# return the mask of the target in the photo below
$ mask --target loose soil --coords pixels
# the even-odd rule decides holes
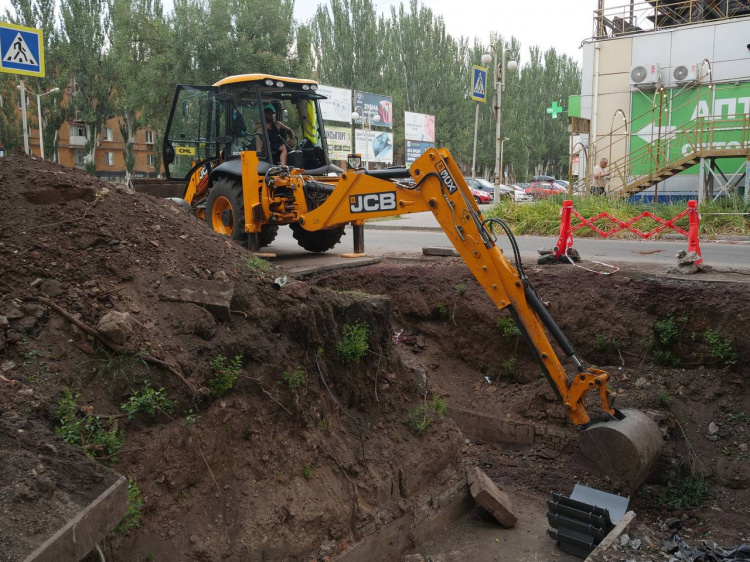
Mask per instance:
[[[80,172],[22,155],[0,158],[0,202],[6,210],[0,225],[0,404],[4,461],[0,489],[0,560],[18,560],[47,538],[50,527],[67,518],[65,492],[94,489],[95,471],[78,448],[56,436],[58,404],[65,386],[78,393],[82,412],[121,417],[121,405],[148,381],[177,404],[172,412],[104,420],[125,433],[122,451],[114,458],[91,446],[87,448],[101,463],[132,479],[143,493],[141,526],[109,537],[104,549],[109,560],[305,560],[345,553],[352,544],[409,511],[418,498],[462,477],[465,464],[479,464],[502,487],[538,503],[541,517],[549,491],[569,492],[576,481],[610,489],[581,457],[543,444],[513,445],[467,442],[450,417],[452,407],[572,432],[524,343],[498,329],[498,312],[460,260],[381,264],[319,275],[277,290],[271,285],[279,271],[259,272],[244,249],[216,234],[171,202],[129,192]],[[728,545],[748,540],[750,507],[750,401],[747,384],[750,373],[750,293],[746,284],[661,279],[634,269],[603,278],[574,268],[533,266],[526,272],[585,363],[609,371],[621,405],[652,412],[665,429],[667,455],[650,481],[632,500],[644,534],[655,543],[677,527],[690,538],[707,537]],[[669,485],[674,491],[690,470],[705,476],[711,494],[697,510],[668,508],[661,497]],[[128,317],[120,353],[78,328],[40,296],[94,329],[105,314],[117,310]],[[345,325],[368,324],[370,351],[360,364],[341,364],[336,353]],[[214,398],[207,390],[212,360],[243,356],[240,376],[229,394]],[[206,287],[231,287],[228,307],[199,306],[194,299],[168,300],[163,286]],[[443,420],[433,413],[429,430],[419,435],[408,420],[427,392],[444,397],[450,414]],[[301,367],[307,378],[293,389],[283,377]],[[54,523],[40,523],[39,494],[48,494],[46,509]],[[723,348],[706,330],[727,338],[733,349]],[[672,342],[661,346],[657,340],[672,329]],[[77,457],[81,468],[57,469]],[[54,470],[53,490],[41,476]]]

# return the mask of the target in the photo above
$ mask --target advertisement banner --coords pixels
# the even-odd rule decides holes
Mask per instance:
[[[346,127],[326,126],[326,135],[328,150],[331,160],[346,160],[349,154],[352,153],[351,132],[350,128]]]
[[[435,146],[435,144],[431,142],[421,141],[406,140],[405,158],[407,166],[415,161],[429,148]]]
[[[332,121],[350,123],[351,121],[352,106],[351,102],[352,96],[351,90],[323,85],[319,85],[317,92],[328,99],[319,100],[320,107],[324,121]]]
[[[405,112],[405,140],[435,142],[435,116],[418,113]]]
[[[355,90],[354,109],[361,117],[355,123],[361,125],[363,121],[363,117],[370,117],[372,126],[392,128],[393,124],[392,105],[392,98],[388,96],[384,96]],[[371,119],[376,115],[380,118],[377,122]]]
[[[356,146],[355,151],[361,154],[363,162],[380,163],[392,164],[393,160],[393,133],[373,130],[367,131],[356,129]],[[370,142],[364,142],[367,137]]]

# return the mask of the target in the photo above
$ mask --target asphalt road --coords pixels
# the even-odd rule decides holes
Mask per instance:
[[[365,250],[369,258],[397,256],[421,255],[424,247],[453,247],[431,214],[422,213],[405,218],[366,224],[364,238]],[[679,237],[673,240],[615,240],[587,238],[575,238],[574,245],[585,262],[597,261],[616,266],[626,263],[640,263],[668,267],[676,265],[676,252],[687,249],[687,240]],[[351,229],[347,227],[347,234],[339,245],[325,254],[312,254],[299,247],[293,238],[289,228],[281,227],[276,242],[262,250],[276,254],[279,265],[290,264],[300,267],[317,267],[342,261],[340,254],[353,251],[353,239]],[[718,270],[735,271],[750,271],[750,240],[739,240],[700,243],[704,262]],[[533,263],[539,257],[538,249],[554,247],[557,237],[519,236],[516,238],[524,263]],[[498,237],[498,245],[508,256],[512,255],[510,242],[505,235]]]

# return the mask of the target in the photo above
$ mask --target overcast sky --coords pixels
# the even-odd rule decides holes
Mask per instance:
[[[593,13],[597,4],[596,0],[449,0],[421,0],[422,4],[430,8],[436,14],[443,16],[448,32],[455,36],[479,37],[486,44],[492,32],[496,32],[505,37],[515,36],[522,44],[522,60],[528,58],[528,47],[538,45],[544,50],[553,47],[559,52],[565,53],[581,63],[580,42],[591,36]],[[298,21],[307,21],[312,17],[317,6],[322,3],[328,4],[328,0],[295,0],[295,16]],[[377,10],[389,15],[391,6],[397,6],[402,0],[374,0]],[[10,5],[10,0],[0,0],[0,22]],[[172,0],[163,0],[166,8],[171,9]],[[406,5],[409,0],[403,0]]]

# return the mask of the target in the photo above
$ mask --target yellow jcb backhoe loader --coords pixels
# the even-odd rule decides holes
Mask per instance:
[[[582,365],[565,335],[554,321],[525,274],[513,234],[503,220],[483,218],[457,166],[447,150],[430,149],[409,167],[372,171],[362,170],[356,158],[351,158],[345,171],[330,163],[315,81],[263,75],[244,75],[225,78],[213,86],[178,86],[164,139],[164,160],[169,179],[183,181],[184,192],[180,202],[215,230],[256,250],[272,242],[280,225],[289,225],[302,248],[312,251],[326,251],[339,242],[346,224],[360,225],[367,219],[427,211],[431,211],[475,277],[499,309],[508,308],[532,349],[548,381],[575,426],[583,428],[578,437],[582,451],[597,464],[620,490],[633,491],[643,482],[661,448],[662,437],[656,423],[639,411],[615,409],[614,394],[607,389],[608,373]],[[505,231],[513,247],[515,268],[495,244],[497,226]],[[568,375],[546,334],[551,334],[576,371]],[[599,397],[599,412],[595,420],[586,411],[586,397],[592,389]],[[294,145],[288,141],[286,128],[296,132]]]

